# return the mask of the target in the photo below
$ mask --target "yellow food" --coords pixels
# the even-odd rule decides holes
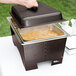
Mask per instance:
[[[40,31],[34,31],[22,34],[21,35],[23,39],[28,41],[40,39],[52,37],[57,36],[59,35],[55,32],[51,30],[42,30]]]
[[[58,33],[54,32],[56,31],[50,30],[39,30],[41,31],[37,30],[39,31],[34,31],[26,33],[24,33],[22,34],[21,30],[18,30],[20,34],[23,39],[24,40],[28,41],[40,39],[49,38],[50,37],[59,36]],[[13,23],[17,28],[18,26],[13,19],[11,19]],[[24,32],[24,31],[23,30],[23,32]]]

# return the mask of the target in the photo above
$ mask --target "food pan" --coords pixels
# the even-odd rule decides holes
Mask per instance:
[[[41,42],[52,40],[58,39],[65,38],[70,35],[62,29],[63,28],[58,27],[56,23],[49,24],[45,25],[41,25],[32,27],[24,28],[18,28],[18,26],[12,18],[11,17],[7,19],[9,20],[9,21],[12,25],[12,27],[15,31],[18,37],[23,43],[24,44],[29,44]],[[30,32],[41,31],[46,31],[44,30],[49,30],[54,32],[58,35],[57,36],[49,37],[45,37],[40,39],[32,40],[24,40],[22,36],[22,35]],[[30,37],[32,36],[31,34]]]

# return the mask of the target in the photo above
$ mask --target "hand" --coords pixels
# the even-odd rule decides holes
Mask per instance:
[[[16,0],[16,3],[27,7],[28,8],[30,8],[34,6],[38,7],[38,4],[36,0]]]

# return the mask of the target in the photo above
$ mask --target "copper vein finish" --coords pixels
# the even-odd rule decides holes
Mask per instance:
[[[16,28],[13,28],[13,24],[11,24],[11,28],[10,26],[13,42],[14,44],[18,49],[20,53],[24,66],[26,70],[30,70],[38,68],[37,65],[37,63],[45,61],[51,61],[51,65],[53,65],[57,64],[62,63],[64,52],[66,40],[67,37],[62,38],[58,39],[50,40],[50,39],[47,41],[32,43],[27,45],[23,44],[27,42],[28,44],[28,41],[25,41],[21,39],[17,32],[17,29],[23,29],[27,27],[31,27],[43,25],[43,24],[54,23],[65,20],[62,17],[62,16],[61,12],[41,2],[38,2],[39,4],[38,10],[36,12],[32,12],[32,11],[27,9],[26,7],[19,5],[13,6],[12,8],[11,15],[17,24],[18,25],[14,27]]]

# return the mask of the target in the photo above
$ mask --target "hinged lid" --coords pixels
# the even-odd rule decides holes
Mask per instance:
[[[11,14],[14,19],[18,25],[20,29],[21,28],[28,27],[40,25],[45,24],[52,23],[60,21],[61,21],[65,20],[62,18],[62,16],[61,12],[51,7],[50,7],[47,5],[41,2],[38,2],[39,6],[38,5],[38,10],[35,12],[31,10],[28,10],[25,6],[17,5],[12,7],[12,9]]]

